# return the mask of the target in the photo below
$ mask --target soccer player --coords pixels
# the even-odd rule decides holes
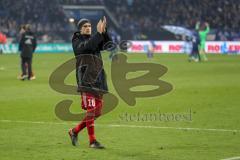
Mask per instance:
[[[200,31],[199,32],[200,40],[200,60],[206,61],[208,60],[206,55],[205,52],[205,45],[208,32],[209,34],[210,29],[209,24],[206,22],[201,24],[199,21],[196,25],[196,30]]]
[[[19,45],[19,48],[21,60],[21,64],[22,74],[19,79],[24,80],[26,79],[31,80],[35,79],[35,76],[33,75],[32,68],[32,61],[33,53],[34,53],[37,46],[37,42],[36,38],[34,34],[31,30],[31,28],[29,24],[22,26],[21,29],[20,33],[21,35],[22,33],[21,38]]]
[[[107,93],[108,91],[107,83],[106,79],[105,72],[102,65],[102,60],[100,52],[103,48],[106,43],[110,41],[110,38],[107,32],[106,27],[106,19],[104,16],[103,20],[99,20],[97,27],[97,33],[91,36],[92,30],[91,22],[87,19],[82,19],[78,22],[77,26],[79,31],[75,32],[72,39],[72,45],[76,59],[76,75],[78,87],[78,90],[81,94],[82,108],[87,111],[85,118],[74,128],[69,129],[69,133],[73,146],[77,146],[78,136],[79,132],[83,130],[86,126],[88,132],[90,148],[102,149],[105,147],[99,143],[96,139],[94,127],[94,120],[101,115],[101,111],[103,106],[103,94]]]
[[[155,46],[156,46],[154,42],[155,41],[150,41],[150,43],[151,44],[147,45],[147,57],[149,58],[153,58],[154,50]]]
[[[189,61],[191,62],[192,60],[196,62],[199,62],[200,60],[199,50],[200,40],[199,35],[197,31],[194,31],[192,37],[190,38],[191,40],[192,45],[192,49],[190,54],[189,57]]]

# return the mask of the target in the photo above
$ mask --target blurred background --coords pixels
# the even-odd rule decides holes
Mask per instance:
[[[171,25],[182,26],[193,30],[197,21],[207,22],[210,24],[211,30],[206,40],[223,41],[236,41],[240,40],[240,18],[239,14],[240,8],[240,0],[180,0],[117,0],[119,1],[111,0],[40,0],[36,1],[30,0],[0,0],[0,30],[7,38],[7,43],[18,43],[20,25],[28,23],[32,25],[32,29],[36,33],[39,43],[58,43],[71,42],[71,36],[76,29],[75,25],[77,20],[83,17],[90,19],[94,25],[104,15],[107,17],[109,25],[109,31],[125,40],[176,40],[178,37],[165,30],[160,26],[165,25]]]

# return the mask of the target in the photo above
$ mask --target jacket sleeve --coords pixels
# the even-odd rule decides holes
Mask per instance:
[[[21,37],[19,44],[18,50],[21,51],[22,51],[22,49],[24,41],[25,34],[24,33]]]
[[[106,42],[112,41],[112,40],[107,31],[103,34],[104,39],[103,43],[108,43]]]
[[[204,32],[206,34],[208,34],[210,30],[210,27],[208,25],[206,29]]]
[[[106,50],[107,48],[108,47],[104,45],[107,45],[108,42],[112,42],[112,40],[107,31],[104,33],[103,34],[103,41],[100,45],[100,47],[99,45],[100,50]]]
[[[33,44],[33,52],[35,52],[37,45],[37,40],[35,36],[34,35]]]
[[[99,34],[101,33],[97,33],[88,40],[86,41],[81,41],[81,40],[77,38],[73,38],[72,42],[73,48],[75,55],[84,54],[89,54],[89,51],[94,51],[99,48],[98,47],[98,46],[103,40],[103,35]],[[93,53],[95,52],[91,52]]]

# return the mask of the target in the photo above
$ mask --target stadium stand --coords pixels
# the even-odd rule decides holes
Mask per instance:
[[[209,22],[211,28],[212,40],[240,40],[240,18],[239,14],[240,6],[240,1],[232,0],[226,0],[222,1],[216,0],[197,0],[193,1],[185,0],[180,1],[176,0],[121,0],[117,1],[111,0],[52,0],[43,0],[39,1],[23,0],[16,1],[12,0],[0,0],[0,31],[4,33],[15,41],[17,40],[19,26],[24,23],[28,23],[32,24],[33,28],[42,42],[56,42],[69,41],[71,37],[71,34],[74,29],[70,24],[62,6],[63,5],[105,6],[112,14],[119,24],[121,29],[119,32],[124,39],[159,39],[160,37],[169,36],[160,26],[163,25],[177,25],[186,27],[190,29],[194,29],[196,22],[200,20]]]
[[[25,23],[31,24],[32,28],[37,34],[40,41],[46,42],[54,40],[55,41],[62,41],[68,38],[65,32],[70,29],[67,22],[68,21],[65,17],[64,11],[63,10],[56,0],[43,0],[39,1],[25,0],[13,1],[15,0],[1,0],[0,3],[1,8],[0,17],[0,30],[5,33],[8,37],[17,38],[19,30],[21,24],[27,24]],[[13,39],[13,42],[17,40]]]

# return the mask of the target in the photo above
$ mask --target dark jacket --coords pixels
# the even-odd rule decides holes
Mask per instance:
[[[37,41],[35,35],[34,36],[33,32],[29,31],[25,31],[27,32],[23,33],[19,44],[19,50],[21,53],[21,57],[26,58],[32,58],[32,56],[35,50],[37,45]]]
[[[95,95],[102,95],[108,92],[108,90],[105,71],[104,71],[103,67],[103,63],[100,51],[104,49],[104,45],[111,40],[107,33],[102,34],[98,33],[92,36],[85,35],[81,35],[80,32],[75,32],[72,39],[72,45],[73,49],[76,59],[76,75],[78,87],[78,92],[89,92]]]
[[[193,46],[192,52],[199,52],[200,38],[198,32],[193,32],[192,40]]]

